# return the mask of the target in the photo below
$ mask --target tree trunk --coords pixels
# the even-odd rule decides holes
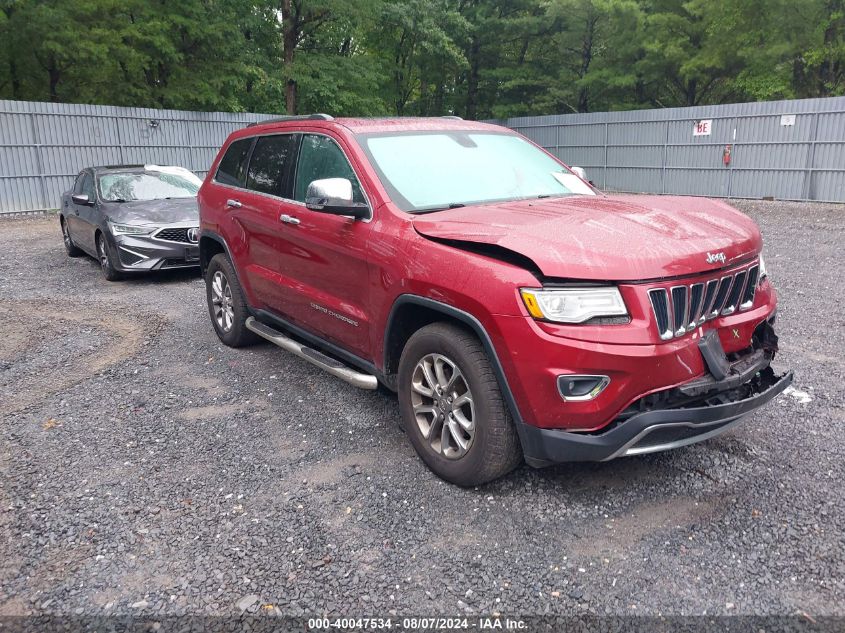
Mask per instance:
[[[285,84],[285,99],[286,113],[292,115],[297,113],[297,86],[293,74],[293,66],[295,50],[299,37],[299,15],[294,12],[291,0],[283,0],[282,5],[283,54],[283,61]]]
[[[49,93],[50,101],[55,103],[59,101],[57,90],[57,87],[61,77],[60,69],[58,69],[54,59],[52,59],[48,68],[49,84]]]
[[[478,108],[478,91],[480,68],[480,42],[477,34],[473,34],[470,47],[469,54],[470,69],[467,81],[467,92],[465,114],[465,119],[474,120],[477,118]]]

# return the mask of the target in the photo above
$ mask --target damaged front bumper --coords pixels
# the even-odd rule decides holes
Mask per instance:
[[[554,463],[578,461],[606,461],[619,457],[668,450],[705,440],[724,432],[739,422],[741,418],[766,404],[786,389],[793,380],[792,371],[778,377],[769,365],[770,357],[765,357],[765,369],[755,365],[754,375],[748,380],[748,360],[735,369],[742,371],[747,382],[736,384],[738,373],[731,373],[721,381],[710,380],[707,386],[708,395],[691,400],[694,404],[643,411],[616,421],[598,433],[580,433],[538,428],[527,424],[521,424],[520,434],[526,461],[532,466],[541,467]],[[682,386],[673,392],[673,396],[687,396]],[[698,393],[705,385],[700,379],[693,392]],[[754,365],[760,361],[759,356],[755,355]]]

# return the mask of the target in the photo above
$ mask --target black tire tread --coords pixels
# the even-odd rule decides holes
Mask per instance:
[[[471,486],[480,485],[501,477],[515,469],[522,461],[523,455],[520,441],[507,405],[502,395],[500,386],[487,354],[478,338],[471,332],[459,326],[445,322],[438,322],[421,328],[410,338],[405,347],[406,351],[416,339],[431,335],[451,341],[453,345],[462,348],[463,353],[473,365],[478,384],[473,385],[473,391],[487,400],[490,411],[484,422],[488,436],[486,453],[479,469],[449,477],[450,481],[462,486]],[[406,427],[406,433],[416,433],[416,429]],[[444,476],[432,467],[439,476]],[[462,367],[466,376],[467,371]]]
[[[210,261],[207,268],[205,277],[208,309],[214,330],[222,342],[229,347],[238,348],[256,344],[261,338],[246,327],[245,323],[250,314],[250,310],[232,264],[228,257],[225,253],[218,253]],[[214,273],[218,269],[222,271],[226,277],[232,293],[232,299],[234,311],[234,321],[230,332],[224,333],[219,330],[213,316],[211,300],[211,279]]]

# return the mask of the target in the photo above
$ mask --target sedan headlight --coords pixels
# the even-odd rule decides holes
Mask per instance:
[[[150,233],[158,227],[149,227],[129,225],[119,224],[109,222],[109,226],[113,234],[118,235],[145,235]]]
[[[535,318],[562,323],[582,323],[596,317],[628,316],[627,308],[617,287],[595,287],[593,288],[532,289],[521,289],[521,296],[529,313]]]

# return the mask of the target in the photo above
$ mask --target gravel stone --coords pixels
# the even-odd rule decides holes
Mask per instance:
[[[92,258],[66,258],[56,217],[0,218],[0,324],[0,615],[85,615],[278,615],[307,616],[479,614],[528,615],[808,614],[845,616],[845,433],[843,259],[845,209],[842,205],[736,201],[762,225],[769,274],[780,294],[778,369],[795,369],[794,389],[719,438],[675,451],[593,464],[567,464],[538,471],[524,466],[499,481],[474,489],[459,489],[436,478],[416,456],[399,426],[397,399],[380,391],[359,391],[266,343],[235,351],[220,344],[209,323],[203,282],[195,272],[172,272],[108,283]]]

